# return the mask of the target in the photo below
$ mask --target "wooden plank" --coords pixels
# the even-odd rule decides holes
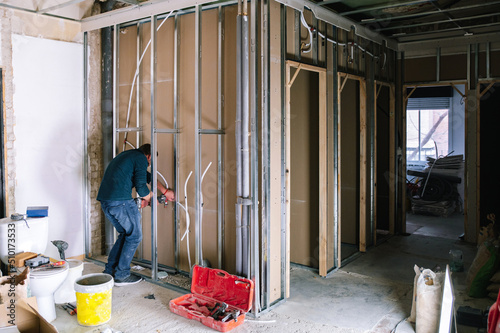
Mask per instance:
[[[301,68],[305,70],[311,71],[313,72],[322,73],[326,72],[326,69],[325,68],[307,64],[291,60],[287,60],[287,65],[288,65],[295,68]]]
[[[359,98],[360,112],[360,181],[360,187],[359,202],[360,206],[359,229],[359,252],[366,252],[367,234],[367,209],[366,205],[367,197],[367,178],[366,174],[367,170],[367,116],[366,93],[366,84],[365,80],[359,80],[360,88],[360,94]]]
[[[479,84],[479,88],[478,90],[479,94],[478,98],[480,99],[495,83],[496,82],[491,82],[481,93],[480,90],[480,86]],[[479,103],[479,100],[478,101]],[[479,132],[478,133],[479,135]]]
[[[287,81],[287,86],[290,87],[294,84],[293,83],[298,75],[301,69],[301,65],[300,63],[296,70],[294,74],[294,75],[290,81]],[[290,67],[287,63],[287,65],[289,71]]]
[[[451,83],[451,85],[454,89],[455,90],[464,98],[465,98],[465,93],[463,93],[456,87],[454,83]]]
[[[270,18],[278,18],[269,20],[269,57],[269,77],[270,85],[269,89],[270,127],[269,135],[270,159],[269,171],[270,185],[270,214],[269,258],[269,275],[268,304],[272,304],[284,298],[285,283],[284,279],[285,271],[284,252],[281,248],[286,244],[283,244],[282,215],[282,180],[281,175],[283,162],[281,158],[282,142],[282,97],[283,87],[281,81],[282,66],[281,57],[281,34],[280,19],[281,5],[273,1],[269,3]],[[232,33],[228,30],[235,24],[228,14],[226,8],[226,26],[225,33],[227,39],[227,34]],[[226,54],[228,58],[234,58]],[[230,14],[237,15],[237,12]],[[226,52],[235,50],[231,49]]]
[[[319,176],[320,185],[319,183],[319,265],[319,274],[324,277],[327,275],[327,262],[328,258],[327,253],[327,245],[328,233],[327,224],[328,220],[327,183],[327,128],[328,124],[327,119],[327,103],[326,80],[326,71],[319,74],[319,88],[320,92],[319,97]]]
[[[390,144],[389,160],[390,162],[389,171],[390,175],[389,182],[390,195],[389,200],[389,232],[392,236],[395,232],[395,217],[396,213],[395,200],[396,179],[394,175],[396,174],[395,166],[396,162],[396,133],[395,110],[396,107],[395,102],[395,86],[391,84],[390,89],[390,107],[389,116],[390,136],[389,140]]]

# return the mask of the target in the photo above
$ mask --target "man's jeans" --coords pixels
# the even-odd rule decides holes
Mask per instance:
[[[123,201],[113,201],[109,200],[101,201],[101,207],[105,215],[116,229],[119,234],[118,238],[110,251],[104,273],[114,275],[115,279],[121,280],[130,276],[130,265],[137,248],[142,240],[141,216],[134,199]]]

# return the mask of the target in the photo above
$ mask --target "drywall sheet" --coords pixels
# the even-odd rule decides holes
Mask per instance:
[[[360,121],[359,114],[359,81],[348,79],[344,86],[341,94],[340,117],[340,157],[339,161],[341,170],[340,177],[340,203],[341,243],[358,244],[359,218],[359,196],[360,182],[359,178],[360,172],[359,164],[360,148],[359,125]]]
[[[301,70],[291,87],[290,112],[291,131],[290,135],[291,145],[291,162],[290,173],[291,177],[290,238],[290,261],[311,267],[318,268],[319,260],[319,150],[319,74],[305,70]],[[295,72],[292,68],[291,77]]]
[[[406,59],[404,63],[405,83],[415,82],[432,82],[436,81],[436,57],[426,57],[424,58],[420,58]]]
[[[500,199],[498,190],[500,187],[500,178],[494,176],[498,171],[496,156],[498,149],[498,142],[500,142],[500,83],[496,83],[486,91],[480,101],[480,133],[478,133],[480,142],[479,161],[479,175],[480,186],[479,191],[480,213],[480,219],[479,223],[480,227],[488,225],[491,221],[488,217],[489,214],[495,214],[495,216],[500,216],[499,203]],[[489,84],[480,84],[481,92],[483,92]]]
[[[189,271],[188,244],[191,265],[195,264],[195,141],[196,137],[195,120],[195,13],[177,16],[178,58],[177,71],[178,81],[177,127],[180,134],[157,133],[158,154],[157,159],[158,180],[163,183],[167,182],[169,187],[176,189],[177,201],[187,206],[190,219],[189,227],[186,213],[179,205],[177,219],[175,217],[175,203],[169,203],[166,207],[158,206],[157,242],[159,263],[173,267],[176,263],[175,256],[177,237],[179,256],[178,266],[181,270]],[[140,127],[143,131],[128,134],[127,139],[131,144],[123,145],[125,134],[121,133],[118,140],[118,150],[129,149],[138,144],[151,142],[151,48],[149,44],[151,33],[151,23],[144,23],[138,26],[122,28],[120,34],[119,111],[119,127]],[[228,222],[225,227],[227,248],[234,249],[234,208],[236,200],[235,189],[236,172],[234,138],[235,83],[236,76],[235,63],[236,36],[235,31],[237,8],[233,6],[224,8],[226,19],[226,30],[223,50],[226,61],[222,64],[225,75],[223,79],[227,84],[223,87],[224,105],[228,111],[222,121],[228,125],[223,136],[223,143],[226,147],[223,163],[226,167],[224,171],[225,210],[221,213]],[[201,148],[200,176],[207,169],[202,186],[201,197],[203,201],[202,218],[202,255],[215,267],[218,262],[218,240],[217,235],[218,209],[218,168],[219,162],[218,135],[206,134],[200,136]],[[161,17],[157,22],[157,78],[155,104],[157,129],[175,129],[175,79],[175,19],[173,15],[165,21]],[[201,129],[218,129],[218,119],[218,9],[202,11],[201,25],[201,108]],[[147,207],[143,212],[143,242],[139,256],[151,261],[151,212]],[[230,271],[234,269],[234,251],[228,251],[223,267]],[[137,102],[139,100],[139,115],[137,116]],[[188,227],[189,233],[181,240]],[[178,175],[174,174],[178,162]],[[137,65],[141,56],[143,60]]]
[[[14,91],[13,104],[16,121],[14,128],[16,159],[16,211],[25,214],[27,206],[49,206],[49,240],[63,240],[70,244],[65,256],[70,257],[84,254],[83,183],[83,46],[79,44],[16,35],[12,35]],[[59,254],[55,246],[48,242],[45,254],[54,258],[59,258]]]
[[[377,195],[376,199],[377,225],[377,230],[389,230],[389,213],[390,206],[389,204],[390,186],[389,182],[391,177],[390,172],[389,158],[390,150],[395,148],[390,146],[390,87],[385,86],[378,86],[379,91],[377,99],[376,108],[376,150],[377,162],[376,166],[377,178],[376,191]]]
[[[460,55],[449,55],[441,57],[440,66],[440,81],[449,80],[458,80],[462,79],[462,80],[467,78],[467,54],[462,54]]]

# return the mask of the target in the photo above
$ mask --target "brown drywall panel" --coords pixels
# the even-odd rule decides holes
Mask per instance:
[[[490,54],[490,76],[496,78],[500,77],[500,51],[492,51]]]
[[[179,48],[179,80],[178,84],[179,90],[179,125],[180,129],[178,158],[179,168],[178,173],[180,189],[177,190],[181,203],[185,205],[183,198],[187,195],[187,207],[190,217],[189,235],[180,242],[179,261],[181,269],[189,271],[187,247],[189,236],[189,244],[191,264],[195,264],[195,178],[194,174],[195,170],[195,77],[195,14],[180,15],[179,22],[179,35],[180,41]],[[186,229],[186,215],[184,211],[180,209],[178,225],[180,229],[180,234],[183,235]],[[193,172],[187,184],[185,194],[184,185],[190,172]]]
[[[319,249],[319,195],[319,135],[318,130],[319,126],[318,81],[318,74],[301,69],[291,88],[290,110],[291,133],[290,137],[291,143],[291,166],[290,171],[291,181],[290,252],[290,261],[311,267],[318,268],[319,259],[317,250]],[[292,75],[296,72],[292,69]]]
[[[389,157],[391,149],[390,144],[390,88],[386,85],[377,87],[378,94],[376,106],[376,156],[377,160],[376,169],[376,176],[377,180],[376,189],[376,213],[376,224],[377,230],[389,230],[389,199],[390,191],[389,186],[390,174]]]
[[[342,243],[357,244],[358,235],[359,213],[359,158],[360,154],[359,135],[360,131],[359,124],[359,81],[348,79],[341,93],[340,124],[340,156],[341,172],[340,176],[341,186],[340,190],[341,204],[341,214],[340,218],[341,228],[341,239]]]
[[[421,82],[436,81],[436,57],[426,57],[424,58],[414,58],[405,60],[405,83],[416,82]]]
[[[451,80],[458,80],[462,79],[462,80],[467,78],[467,54],[461,54],[459,55],[449,55],[441,57],[440,66],[440,81]]]
[[[280,25],[281,5],[275,1],[269,2],[270,18],[269,22],[270,36],[270,130],[269,134],[270,146],[270,166],[269,170],[270,184],[270,227],[269,231],[270,235],[269,254],[268,253],[270,284],[268,291],[270,304],[282,298],[282,290],[286,287],[281,285],[282,277],[282,269],[283,265],[282,258],[282,229],[281,224],[282,217],[281,202],[282,198],[281,171],[282,162],[281,157],[282,135],[282,104],[281,65],[281,29]]]

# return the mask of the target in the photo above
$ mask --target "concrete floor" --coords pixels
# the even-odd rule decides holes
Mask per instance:
[[[258,318],[247,317],[242,325],[232,331],[236,333],[249,332],[343,332],[347,333],[376,332],[391,332],[395,327],[398,333],[414,332],[413,326],[403,320],[410,315],[415,265],[426,268],[447,267],[450,249],[459,249],[464,253],[465,272],[453,273],[452,277],[455,296],[455,309],[462,305],[486,310],[495,300],[469,298],[465,292],[465,280],[466,272],[476,254],[476,247],[459,240],[461,222],[460,217],[447,220],[423,216],[409,216],[408,236],[393,236],[324,279],[312,270],[291,266],[291,296],[286,302],[263,314]],[[171,313],[168,305],[169,301],[184,294],[147,282],[142,282],[134,286],[113,288],[112,317],[107,324],[92,328],[79,326],[76,317],[69,315],[61,309],[57,309],[57,318],[53,323],[60,332],[103,332],[107,329],[111,332],[215,332],[199,323]],[[102,271],[102,267],[92,263],[85,263],[84,274]],[[478,332],[475,328],[460,326],[458,332]],[[153,293],[156,299],[145,299]],[[432,234],[433,227],[438,238]]]

